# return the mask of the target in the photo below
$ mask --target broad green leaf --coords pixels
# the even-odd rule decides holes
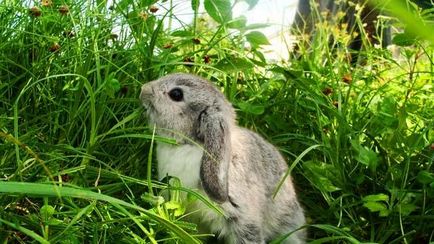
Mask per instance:
[[[400,211],[400,212],[403,216],[407,216],[411,214],[411,213],[417,209],[417,206],[415,204],[407,203],[402,203],[398,206]]]
[[[252,50],[252,52],[257,56],[255,57],[259,58],[259,60],[253,59],[249,59],[257,65],[261,66],[262,67],[268,66],[267,65],[267,61],[263,53],[258,50],[254,49],[256,50]]]
[[[239,108],[244,112],[256,115],[260,115],[264,113],[265,109],[265,106],[257,104],[251,104],[247,102],[242,102],[238,103]]]
[[[165,203],[164,202],[164,206],[169,210],[174,210],[174,214],[177,218],[178,217],[184,214],[186,209],[185,208],[180,202],[174,201],[169,201]]]
[[[419,172],[416,179],[421,183],[424,184],[429,184],[433,182],[434,182],[434,174],[425,170]]]
[[[359,151],[358,155],[356,155],[355,159],[361,163],[367,165],[370,169],[374,170],[377,168],[378,164],[378,158],[377,154],[373,151],[369,149],[363,147],[362,146],[360,151]]]
[[[253,31],[246,34],[246,39],[253,47],[257,47],[261,45],[268,45],[270,44],[268,40],[264,34],[258,31]]]
[[[396,100],[392,97],[389,96],[384,98],[382,102],[378,105],[378,115],[379,123],[387,127],[395,129],[398,127],[399,121],[396,115],[397,113],[397,104]]]
[[[364,204],[362,205],[366,207],[372,212],[379,212],[379,216],[384,217],[389,215],[391,211],[388,209],[386,204],[381,202],[382,201],[388,202],[389,198],[388,195],[382,194],[378,194],[374,195],[369,195],[363,198]]]
[[[390,213],[391,211],[388,209],[384,209],[379,211],[379,216],[383,217],[387,217]]]
[[[393,115],[396,113],[397,109],[397,105],[396,100],[392,97],[385,97],[382,101],[380,105],[379,106],[379,111],[388,114]]]
[[[388,202],[389,200],[389,196],[385,194],[381,193],[382,194],[369,195],[362,198],[364,199],[361,199],[365,202],[376,201],[384,201]]]
[[[359,144],[360,143],[356,140],[352,140],[351,143],[353,148],[356,152],[356,154],[354,158],[359,162],[365,165],[370,169],[372,170],[376,170],[379,161],[377,153],[372,150],[365,147]]]
[[[394,36],[392,40],[392,43],[398,46],[410,46],[416,43],[416,38],[407,33],[399,33]]]
[[[206,11],[210,16],[212,18],[217,22],[221,24],[223,24],[227,22],[232,19],[232,12],[231,1],[229,0],[205,0],[204,2],[204,6]]]
[[[170,34],[171,36],[182,37],[192,37],[195,35],[190,31],[182,30],[178,30],[176,31],[175,31]]]
[[[215,68],[222,70],[226,71],[224,72],[244,71],[244,70],[253,68],[254,66],[253,64],[245,59],[241,58],[233,57],[228,57],[228,58],[221,60],[215,65]]]
[[[181,203],[176,201],[169,201],[163,204],[165,205],[167,209],[173,210],[181,207]]]
[[[372,212],[377,212],[387,209],[387,206],[383,203],[379,202],[369,201],[370,202],[366,202],[362,205],[367,208]]]
[[[414,132],[405,139],[407,146],[413,151],[417,151],[421,150],[426,146],[425,143],[425,135],[421,133],[418,133]]]
[[[241,16],[228,22],[227,25],[228,28],[237,29],[242,29],[246,27],[247,20],[245,16]]]

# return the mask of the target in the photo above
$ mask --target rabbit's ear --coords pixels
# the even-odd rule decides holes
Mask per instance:
[[[204,150],[200,171],[200,175],[203,188],[209,197],[213,200],[220,203],[225,202],[228,198],[228,179],[227,177],[229,164],[231,156],[231,150],[229,125],[223,113],[219,107],[210,106],[201,112],[199,119],[199,137],[203,140]]]

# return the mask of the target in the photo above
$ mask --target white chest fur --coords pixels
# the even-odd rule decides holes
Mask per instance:
[[[190,145],[184,145],[178,146],[162,143],[157,143],[158,175],[160,180],[167,175],[179,178],[184,186],[191,189],[198,189],[201,194],[205,195],[200,186],[200,172],[201,160],[203,153],[203,149],[198,146]],[[188,210],[194,214],[189,216],[190,220],[194,221],[200,224],[206,233],[214,232],[219,233],[226,233],[224,217],[221,216],[200,201],[196,201],[189,205]]]
[[[200,183],[200,171],[201,159],[203,154],[203,150],[199,146],[191,145],[182,145],[178,146],[162,143],[158,143],[157,146],[158,173],[159,179],[161,179],[168,175],[173,176],[179,178],[184,186],[190,188],[198,188]]]

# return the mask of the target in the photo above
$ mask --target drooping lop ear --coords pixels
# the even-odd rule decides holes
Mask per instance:
[[[204,151],[201,162],[200,175],[202,185],[204,190],[211,199],[217,202],[221,203],[228,200],[228,169],[231,156],[231,148],[229,124],[218,105],[205,108],[199,115],[199,132],[200,136],[203,141]]]

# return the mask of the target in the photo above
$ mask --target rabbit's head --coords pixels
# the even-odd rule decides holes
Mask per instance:
[[[228,125],[234,123],[234,115],[233,108],[221,92],[208,81],[196,76],[188,74],[177,73],[169,75],[143,85],[140,96],[141,101],[147,112],[150,126],[156,125],[159,134],[175,138],[180,142],[186,142],[185,137],[202,142],[204,139],[204,131],[201,131],[201,123],[208,118],[204,116],[221,117]]]
[[[142,86],[140,97],[142,104],[146,108],[150,125],[156,125],[158,134],[164,136],[175,138],[178,143],[188,143],[192,140],[204,146],[204,152],[200,171],[202,186],[207,193],[214,201],[223,202],[228,199],[227,192],[227,170],[231,156],[230,135],[230,130],[235,124],[235,114],[231,105],[220,91],[208,81],[199,77],[188,74],[172,74],[146,84]]]

